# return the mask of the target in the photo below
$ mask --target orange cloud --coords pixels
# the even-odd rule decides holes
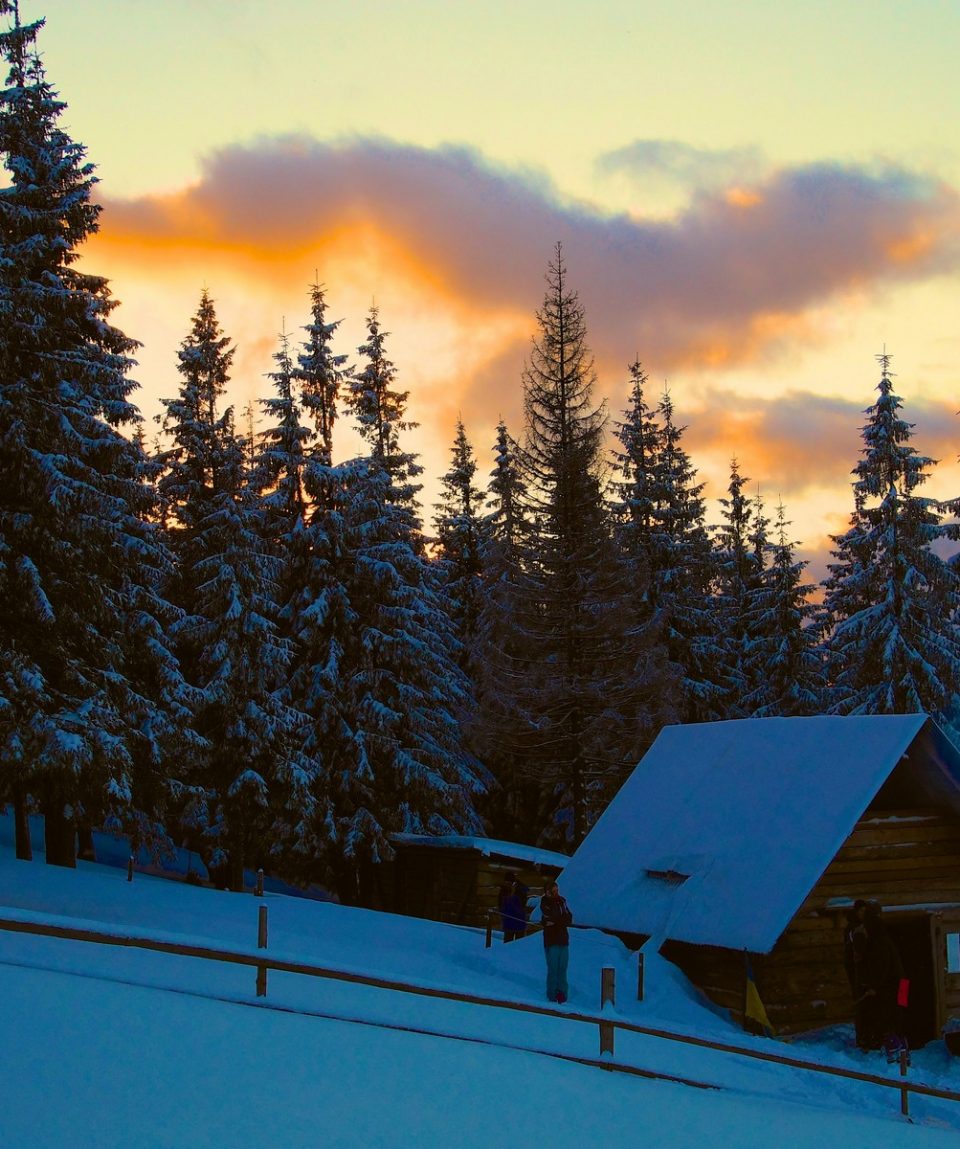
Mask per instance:
[[[741,471],[764,491],[798,498],[816,490],[849,489],[852,471],[862,447],[861,430],[868,418],[864,410],[873,397],[866,393],[861,403],[797,391],[765,400],[714,389],[701,398],[709,414],[682,417],[689,423],[688,445],[695,458],[712,457],[723,469],[734,456],[740,461]],[[911,445],[921,454],[946,461],[956,458],[960,424],[954,404],[921,399],[904,404],[903,417],[914,424]]]
[[[600,361],[625,362],[638,348],[644,360],[664,370],[686,366],[721,367],[758,360],[800,336],[812,337],[811,313],[848,289],[924,277],[957,265],[960,203],[955,190],[896,169],[876,172],[824,164],[779,172],[751,185],[697,196],[684,214],[674,221],[642,221],[561,202],[551,187],[491,167],[467,149],[422,149],[364,140],[334,146],[298,136],[223,149],[208,159],[200,182],[176,195],[107,202],[100,243],[116,260],[150,261],[168,270],[187,261],[223,264],[246,276],[277,282],[319,265],[322,279],[334,285],[333,267],[355,284],[368,273],[370,295],[392,278],[405,282],[465,315],[530,315],[542,297],[542,273],[556,240],[563,241],[573,283],[585,304],[592,343]]]
[[[725,201],[734,207],[745,208],[753,208],[763,203],[763,196],[754,189],[733,186],[725,192]]]
[[[463,416],[484,476],[498,417],[519,434],[522,420],[521,374],[543,293],[543,273],[557,239],[563,242],[571,280],[586,308],[589,337],[607,396],[637,354],[654,377],[690,367],[708,372],[769,360],[779,350],[810,347],[831,336],[831,308],[850,293],[936,275],[957,265],[960,202],[954,189],[898,170],[874,171],[820,165],[743,178],[694,196],[686,212],[672,221],[644,221],[563,203],[551,186],[492,168],[466,149],[424,150],[372,140],[330,145],[303,138],[270,140],[220,151],[207,161],[200,182],[176,194],[105,203],[101,232],[87,247],[91,270],[111,276],[122,304],[120,325],[143,340],[140,375],[151,400],[176,393],[175,349],[187,330],[202,285],[210,287],[225,329],[238,346],[232,399],[239,408],[264,395],[281,322],[296,340],[307,317],[307,286],[317,274],[327,286],[332,318],[345,317],[337,348],[348,353],[362,341],[362,318],[373,299],[380,305],[402,386],[411,390],[410,417],[421,424],[417,442],[435,482],[448,463],[454,420]],[[864,416],[858,405],[801,393],[763,403],[716,390],[708,396],[710,415],[682,414],[694,463],[709,469],[713,494],[720,489],[732,455],[772,499],[802,500],[826,489],[847,488]],[[918,440],[926,454],[953,458],[954,411],[931,406],[919,413]]]
[[[907,265],[920,262],[928,258],[935,247],[937,242],[937,235],[929,229],[923,228],[912,234],[898,237],[889,241],[886,246],[887,254],[892,263]]]

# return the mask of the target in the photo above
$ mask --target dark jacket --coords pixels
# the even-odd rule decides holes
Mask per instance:
[[[567,927],[572,924],[573,920],[572,914],[565,899],[561,896],[554,896],[547,894],[540,898],[540,906],[543,929],[544,947],[560,945],[564,946],[569,945],[569,935]]]
[[[521,933],[525,931],[527,923],[526,906],[525,901],[518,892],[512,892],[503,899],[500,906],[501,920],[501,925],[504,932]]]
[[[865,926],[851,914],[847,921],[847,925],[844,936],[844,964],[852,993],[855,999],[860,997],[863,991],[861,986],[863,961],[867,945],[867,935]]]
[[[867,925],[867,941],[861,965],[860,978],[863,989],[871,991],[878,996],[888,997],[895,1001],[899,982],[904,973],[897,948],[881,923]]]
[[[878,1044],[887,1034],[900,1032],[900,1010],[897,1003],[899,983],[903,973],[902,963],[895,945],[881,921],[867,919],[867,943],[860,969],[860,983],[866,1009],[865,1024],[871,1044]]]

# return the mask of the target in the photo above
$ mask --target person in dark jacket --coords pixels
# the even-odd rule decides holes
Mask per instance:
[[[500,906],[501,924],[504,942],[510,942],[525,935],[527,923],[527,912],[526,903],[527,887],[515,879],[500,900]]]
[[[879,1049],[892,1037],[900,1038],[902,1028],[898,1000],[898,991],[903,972],[900,956],[882,921],[880,907],[872,902],[867,905],[864,915],[866,939],[860,970],[860,980],[863,1008],[862,1018],[864,1049]]]
[[[569,992],[567,974],[569,955],[569,936],[568,927],[573,923],[573,916],[566,901],[560,894],[558,884],[554,881],[547,888],[547,892],[540,898],[540,907],[547,972],[547,999],[562,1004],[567,1000]]]
[[[847,913],[844,935],[844,964],[849,983],[854,1004],[854,1023],[857,1047],[865,1049],[863,1017],[865,1001],[862,974],[863,959],[868,942],[864,919],[867,902],[858,898]]]

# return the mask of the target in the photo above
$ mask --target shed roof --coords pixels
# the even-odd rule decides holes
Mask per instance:
[[[496,857],[510,862],[545,866],[561,871],[569,861],[569,856],[529,845],[475,836],[455,835],[432,836],[397,832],[391,835],[391,841],[396,843],[442,850],[456,850],[475,851],[484,856]]]
[[[665,728],[567,865],[561,883],[578,923],[701,944],[769,952],[872,801],[910,750],[898,776],[900,789],[916,782],[917,792],[960,810],[960,755],[927,715],[750,719]]]

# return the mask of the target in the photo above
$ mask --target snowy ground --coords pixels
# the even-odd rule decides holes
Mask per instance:
[[[638,1035],[617,1034],[616,1061],[714,1084],[713,1090],[626,1076],[551,1058],[532,1049],[596,1059],[599,1046],[596,1025],[271,972],[267,999],[256,998],[254,970],[187,958],[0,931],[2,1090],[0,1145],[12,1148],[244,1149],[255,1146],[432,1147],[487,1149],[505,1140],[567,1149],[672,1146],[845,1146],[956,1145],[960,1102],[911,1097],[912,1125],[899,1116],[899,1092]],[[487,950],[478,931],[268,894],[270,955],[536,1005],[543,1001],[543,949],[538,936]],[[256,949],[258,899],[138,875],[128,884],[124,870],[82,863],[76,872],[16,861],[0,817],[0,917],[58,919],[229,948]],[[748,1038],[703,1002],[673,967],[655,955],[646,956],[646,1000],[635,1001],[636,959],[616,941],[594,931],[577,931],[571,950],[571,1014],[598,1010],[601,966],[617,969],[618,1015],[644,1024],[897,1078],[879,1055],[856,1051],[848,1028],[787,1044]],[[960,1062],[934,1043],[915,1054],[910,1078],[948,1089],[960,1089]]]

